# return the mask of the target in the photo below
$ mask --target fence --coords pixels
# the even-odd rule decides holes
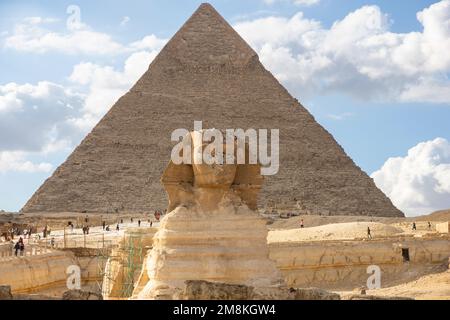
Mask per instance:
[[[53,250],[49,247],[45,247],[35,244],[31,244],[25,245],[25,248],[23,252],[19,250],[16,257],[15,253],[15,249],[11,245],[7,244],[8,245],[4,245],[0,246],[0,261],[8,261],[12,259],[18,259],[24,257],[28,257],[47,254],[53,252]]]
[[[116,245],[111,239],[105,239],[105,234],[92,234],[88,235],[70,234],[61,234],[39,239],[38,238],[26,239],[24,240],[25,244],[25,248],[22,253],[19,249],[17,256],[15,254],[14,244],[6,243],[2,245],[0,243],[0,261],[7,260],[14,258],[27,257],[45,254],[52,252],[52,250],[57,250],[75,248],[102,249],[110,249]]]

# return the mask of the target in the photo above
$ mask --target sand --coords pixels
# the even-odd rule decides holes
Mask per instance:
[[[345,223],[331,224],[308,228],[303,228],[283,230],[273,230],[269,232],[268,241],[269,243],[276,242],[289,242],[325,240],[349,240],[357,238],[363,238],[367,237],[367,228],[370,227],[372,236],[373,238],[391,236],[403,233],[402,229],[376,222],[351,222],[349,223]]]

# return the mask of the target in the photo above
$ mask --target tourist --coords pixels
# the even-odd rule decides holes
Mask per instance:
[[[428,222],[428,229],[431,230],[432,229],[432,225],[431,222]]]
[[[89,217],[88,219],[88,215],[86,215],[85,218],[85,223],[88,223]]]
[[[138,220],[138,227],[142,226],[141,225],[141,220]]]
[[[110,231],[110,227],[109,224],[106,228],[106,231],[109,232]]]
[[[302,218],[301,221],[300,227],[303,228],[304,228],[304,221]]]
[[[116,230],[116,231],[120,231],[119,223],[118,225],[117,223]]]
[[[150,225],[151,228],[153,224],[153,223],[151,220]]]
[[[102,224],[103,229],[104,231],[106,227],[106,223],[104,220]]]
[[[123,224],[123,219],[121,219],[120,222],[120,224]]]
[[[55,244],[55,240],[54,236],[51,240],[51,248],[54,248]]]
[[[133,218],[131,218],[131,223],[133,223]]]
[[[18,243],[17,243],[15,248],[16,250],[15,254],[17,257],[17,251],[20,250],[20,256],[24,256],[23,255],[25,247],[23,240],[23,239],[24,238],[20,237]]]
[[[16,258],[18,256],[18,252],[20,248],[20,246],[19,242],[17,242],[14,247],[15,253]]]
[[[367,233],[368,239],[372,239],[371,230],[369,226],[367,229]]]
[[[417,222],[413,222],[412,229],[413,230],[417,230],[416,223]]]

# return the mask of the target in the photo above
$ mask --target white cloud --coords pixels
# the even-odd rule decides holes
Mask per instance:
[[[423,26],[422,32],[394,33],[390,31],[392,21],[376,6],[365,6],[349,14],[341,20],[336,22],[328,29],[324,28],[319,21],[308,19],[300,12],[289,18],[272,16],[238,23],[234,26],[259,54],[262,62],[269,69],[294,92],[302,96],[332,91],[348,93],[359,98],[413,102],[449,103],[450,80],[448,78],[450,68],[450,0],[443,0],[418,13],[417,18]]]
[[[450,208],[450,142],[442,138],[436,138],[435,140],[423,142],[412,148],[408,152],[407,156],[403,157],[389,158],[379,171],[373,172],[372,177],[379,188],[386,193],[397,207],[410,216],[425,214],[437,210]]]
[[[57,51],[69,54],[88,54],[92,55],[107,54],[116,54],[124,51],[125,47],[119,43],[113,40],[111,36],[107,34],[91,30],[91,28],[84,24],[77,24],[78,27],[69,29],[65,32],[56,32],[50,30],[43,26],[56,21],[52,19],[38,17],[31,17],[23,20],[23,22],[15,26],[14,32],[5,39],[4,47],[26,52],[43,53],[51,51]]]
[[[72,118],[70,121],[79,128],[85,131],[94,126],[98,121],[121,96],[126,93],[143,74],[147,70],[150,63],[156,56],[158,52],[155,50],[151,52],[143,51],[133,53],[126,61],[124,65],[123,71],[119,71],[109,66],[102,66],[91,63],[81,63],[75,66],[69,79],[75,84],[79,84],[88,87],[87,95],[82,109],[83,117]]]
[[[68,23],[67,27],[64,32],[53,31],[47,27],[60,20],[51,18],[33,17],[29,17],[24,19],[20,24],[16,25],[12,33],[5,34],[4,47],[8,49],[12,49],[23,52],[27,52],[43,54],[50,52],[58,52],[66,54],[101,55],[114,55],[130,53],[145,50],[159,50],[168,41],[165,39],[160,39],[154,35],[149,35],[138,41],[133,42],[129,44],[122,44],[114,40],[110,35],[92,30],[88,25],[76,21]],[[121,26],[125,26],[130,21],[130,17],[124,17],[121,22]]]
[[[25,172],[29,173],[40,172],[50,172],[52,169],[52,165],[48,163],[40,163],[36,164],[29,161],[25,159],[27,154],[23,152],[0,152],[0,173],[13,172]]]
[[[49,144],[61,139],[66,139],[75,135],[65,123],[67,119],[78,115],[83,102],[83,96],[59,85],[50,82],[42,81],[35,85],[10,83],[0,87],[0,130],[1,134],[0,145],[0,151],[32,151],[36,152],[40,151]]]
[[[152,34],[153,35],[146,36],[142,39],[138,41],[134,42],[132,42],[129,46],[130,50],[140,51],[141,50],[160,51],[165,44],[167,43],[167,39],[161,39],[156,36]]]
[[[349,112],[344,112],[346,113],[336,114],[327,114],[327,117],[333,120],[340,121],[347,119],[354,116],[354,114]]]
[[[283,1],[287,1],[291,2],[296,5],[301,6],[310,6],[315,5],[320,3],[320,0],[264,0],[265,3],[269,4],[273,4],[277,2]]]
[[[43,156],[60,151],[70,150],[93,127],[115,102],[118,98],[128,91],[131,87],[144,73],[164,42],[160,42],[156,37],[150,36],[140,41],[135,43],[136,47],[149,48],[156,48],[151,51],[141,51],[132,53],[125,62],[122,70],[118,70],[110,66],[104,66],[92,63],[81,63],[75,66],[69,78],[69,85],[62,85],[46,81],[39,82],[35,84],[22,84],[10,83],[0,86],[0,152],[22,152],[18,154],[13,153],[17,163],[25,163],[31,168],[26,161],[22,161],[30,152],[37,155]],[[20,168],[7,165],[3,168]]]

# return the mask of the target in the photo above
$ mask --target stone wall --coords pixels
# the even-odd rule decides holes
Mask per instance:
[[[113,299],[130,297],[134,289],[134,285],[137,281],[142,270],[143,262],[148,250],[151,249],[153,242],[153,237],[158,228],[134,228],[126,231],[124,236],[119,243],[118,247],[113,249],[106,263],[103,278],[103,283],[102,292],[105,299]]]
[[[447,233],[447,235],[450,231],[450,222],[443,222],[445,223],[440,223],[436,224],[436,231],[440,233]]]
[[[26,293],[45,290],[54,287],[65,286],[67,277],[66,270],[71,265],[77,265],[78,263],[74,255],[68,252],[55,251],[39,255],[9,259],[0,261],[0,284],[10,285],[13,293]]]
[[[386,239],[366,241],[330,241],[310,242],[276,243],[270,244],[270,256],[277,264],[284,276],[288,285],[295,287],[308,287],[313,286],[328,289],[353,289],[357,287],[365,286],[368,278],[367,267],[371,265],[376,265],[380,267],[382,272],[382,283],[386,285],[397,281],[406,277],[411,279],[424,272],[428,272],[437,266],[444,265],[450,255],[450,239],[446,238],[426,239],[419,239],[406,238],[402,239]],[[403,254],[409,254],[409,262],[405,261]]]

